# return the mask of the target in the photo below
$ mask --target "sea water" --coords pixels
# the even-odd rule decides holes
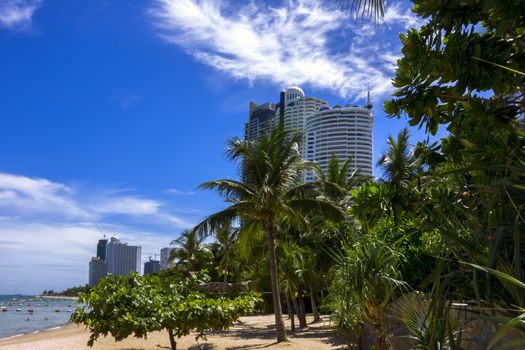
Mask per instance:
[[[61,299],[43,298],[31,296],[13,295],[0,295],[0,339],[24,334],[35,333],[45,330],[59,327],[68,323],[70,317],[76,306],[75,300],[69,299]]]

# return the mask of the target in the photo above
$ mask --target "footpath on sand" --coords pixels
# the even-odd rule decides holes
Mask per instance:
[[[225,350],[278,349],[297,350],[316,349],[323,350],[342,349],[346,348],[334,336],[327,317],[323,317],[322,321],[312,324],[312,318],[308,318],[309,324],[307,329],[289,335],[289,342],[276,343],[275,339],[274,320],[274,315],[243,316],[240,322],[235,324],[227,331],[210,332],[206,340],[195,341],[194,337],[190,335],[177,339],[177,350]],[[58,329],[8,339],[0,340],[0,350],[56,350],[89,349],[86,344],[90,334],[82,326],[68,325]],[[112,337],[99,339],[91,349],[98,350],[149,350],[170,349],[168,336],[166,332],[156,332],[148,334],[148,339],[139,339],[131,337],[121,342],[115,342]],[[288,331],[291,323],[285,315],[285,321]]]

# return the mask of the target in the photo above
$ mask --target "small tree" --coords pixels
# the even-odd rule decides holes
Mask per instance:
[[[192,331],[196,331],[196,339],[204,338],[206,331],[211,330],[226,329],[242,315],[253,310],[258,299],[255,295],[240,296],[234,299],[222,297],[212,298],[197,290],[205,275],[200,274],[186,279],[177,281],[152,275],[142,277],[136,274],[129,276],[110,276],[99,283],[90,293],[81,295],[78,302],[84,305],[77,308],[71,317],[71,321],[80,324],[84,324],[92,332],[87,345],[91,347],[98,338],[110,334],[118,341],[122,340],[132,335],[139,338],[146,338],[148,333],[154,331],[167,330],[172,350],[176,350],[176,339],[188,334]]]

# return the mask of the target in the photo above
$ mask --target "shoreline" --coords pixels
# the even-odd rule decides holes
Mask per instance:
[[[72,326],[76,325],[68,321],[67,323],[58,325],[48,328],[39,329],[34,331],[31,331],[27,333],[23,333],[11,335],[3,337],[0,337],[0,346],[2,346],[3,342],[7,342],[7,341],[23,337],[29,337],[33,335],[49,332],[57,331],[66,327]]]
[[[64,296],[49,296],[39,295],[34,297],[37,297],[35,298],[50,299],[68,300],[78,300],[78,297]]]
[[[240,322],[233,325],[229,330],[209,332],[206,340],[195,341],[194,334],[177,339],[177,347],[181,349],[193,348],[197,345],[209,349],[259,349],[264,348],[270,350],[302,350],[306,349],[329,350],[342,349],[342,343],[335,338],[328,317],[324,316],[322,322],[312,323],[312,317],[307,315],[309,324],[308,328],[296,333],[289,333],[289,342],[275,343],[274,314],[242,317]],[[53,350],[90,349],[87,345],[90,333],[84,326],[70,323],[62,327],[25,335],[0,339],[0,350]],[[161,348],[170,348],[169,338],[166,331],[148,333],[147,339],[130,337],[117,343],[112,336],[98,338],[93,347],[92,350],[127,350],[131,349],[154,350]],[[285,316],[285,323],[288,331],[291,323]]]

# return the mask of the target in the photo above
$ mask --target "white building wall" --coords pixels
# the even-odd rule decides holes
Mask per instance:
[[[306,123],[306,159],[317,162],[323,172],[327,171],[330,158],[334,153],[339,159],[341,163],[351,156],[352,160],[352,169],[359,169],[360,174],[370,176],[372,176],[373,166],[372,139],[373,117],[370,109],[359,107],[344,107],[320,111],[309,116]],[[312,174],[306,180],[313,180]]]
[[[161,249],[160,258],[160,270],[164,270],[168,269],[171,265],[168,261],[171,254],[171,252],[176,248],[171,248],[167,247]]]
[[[106,248],[106,260],[107,272],[116,275],[128,275],[132,270],[140,274],[141,268],[141,246],[128,246],[127,244],[123,243],[116,237],[112,237]]]

